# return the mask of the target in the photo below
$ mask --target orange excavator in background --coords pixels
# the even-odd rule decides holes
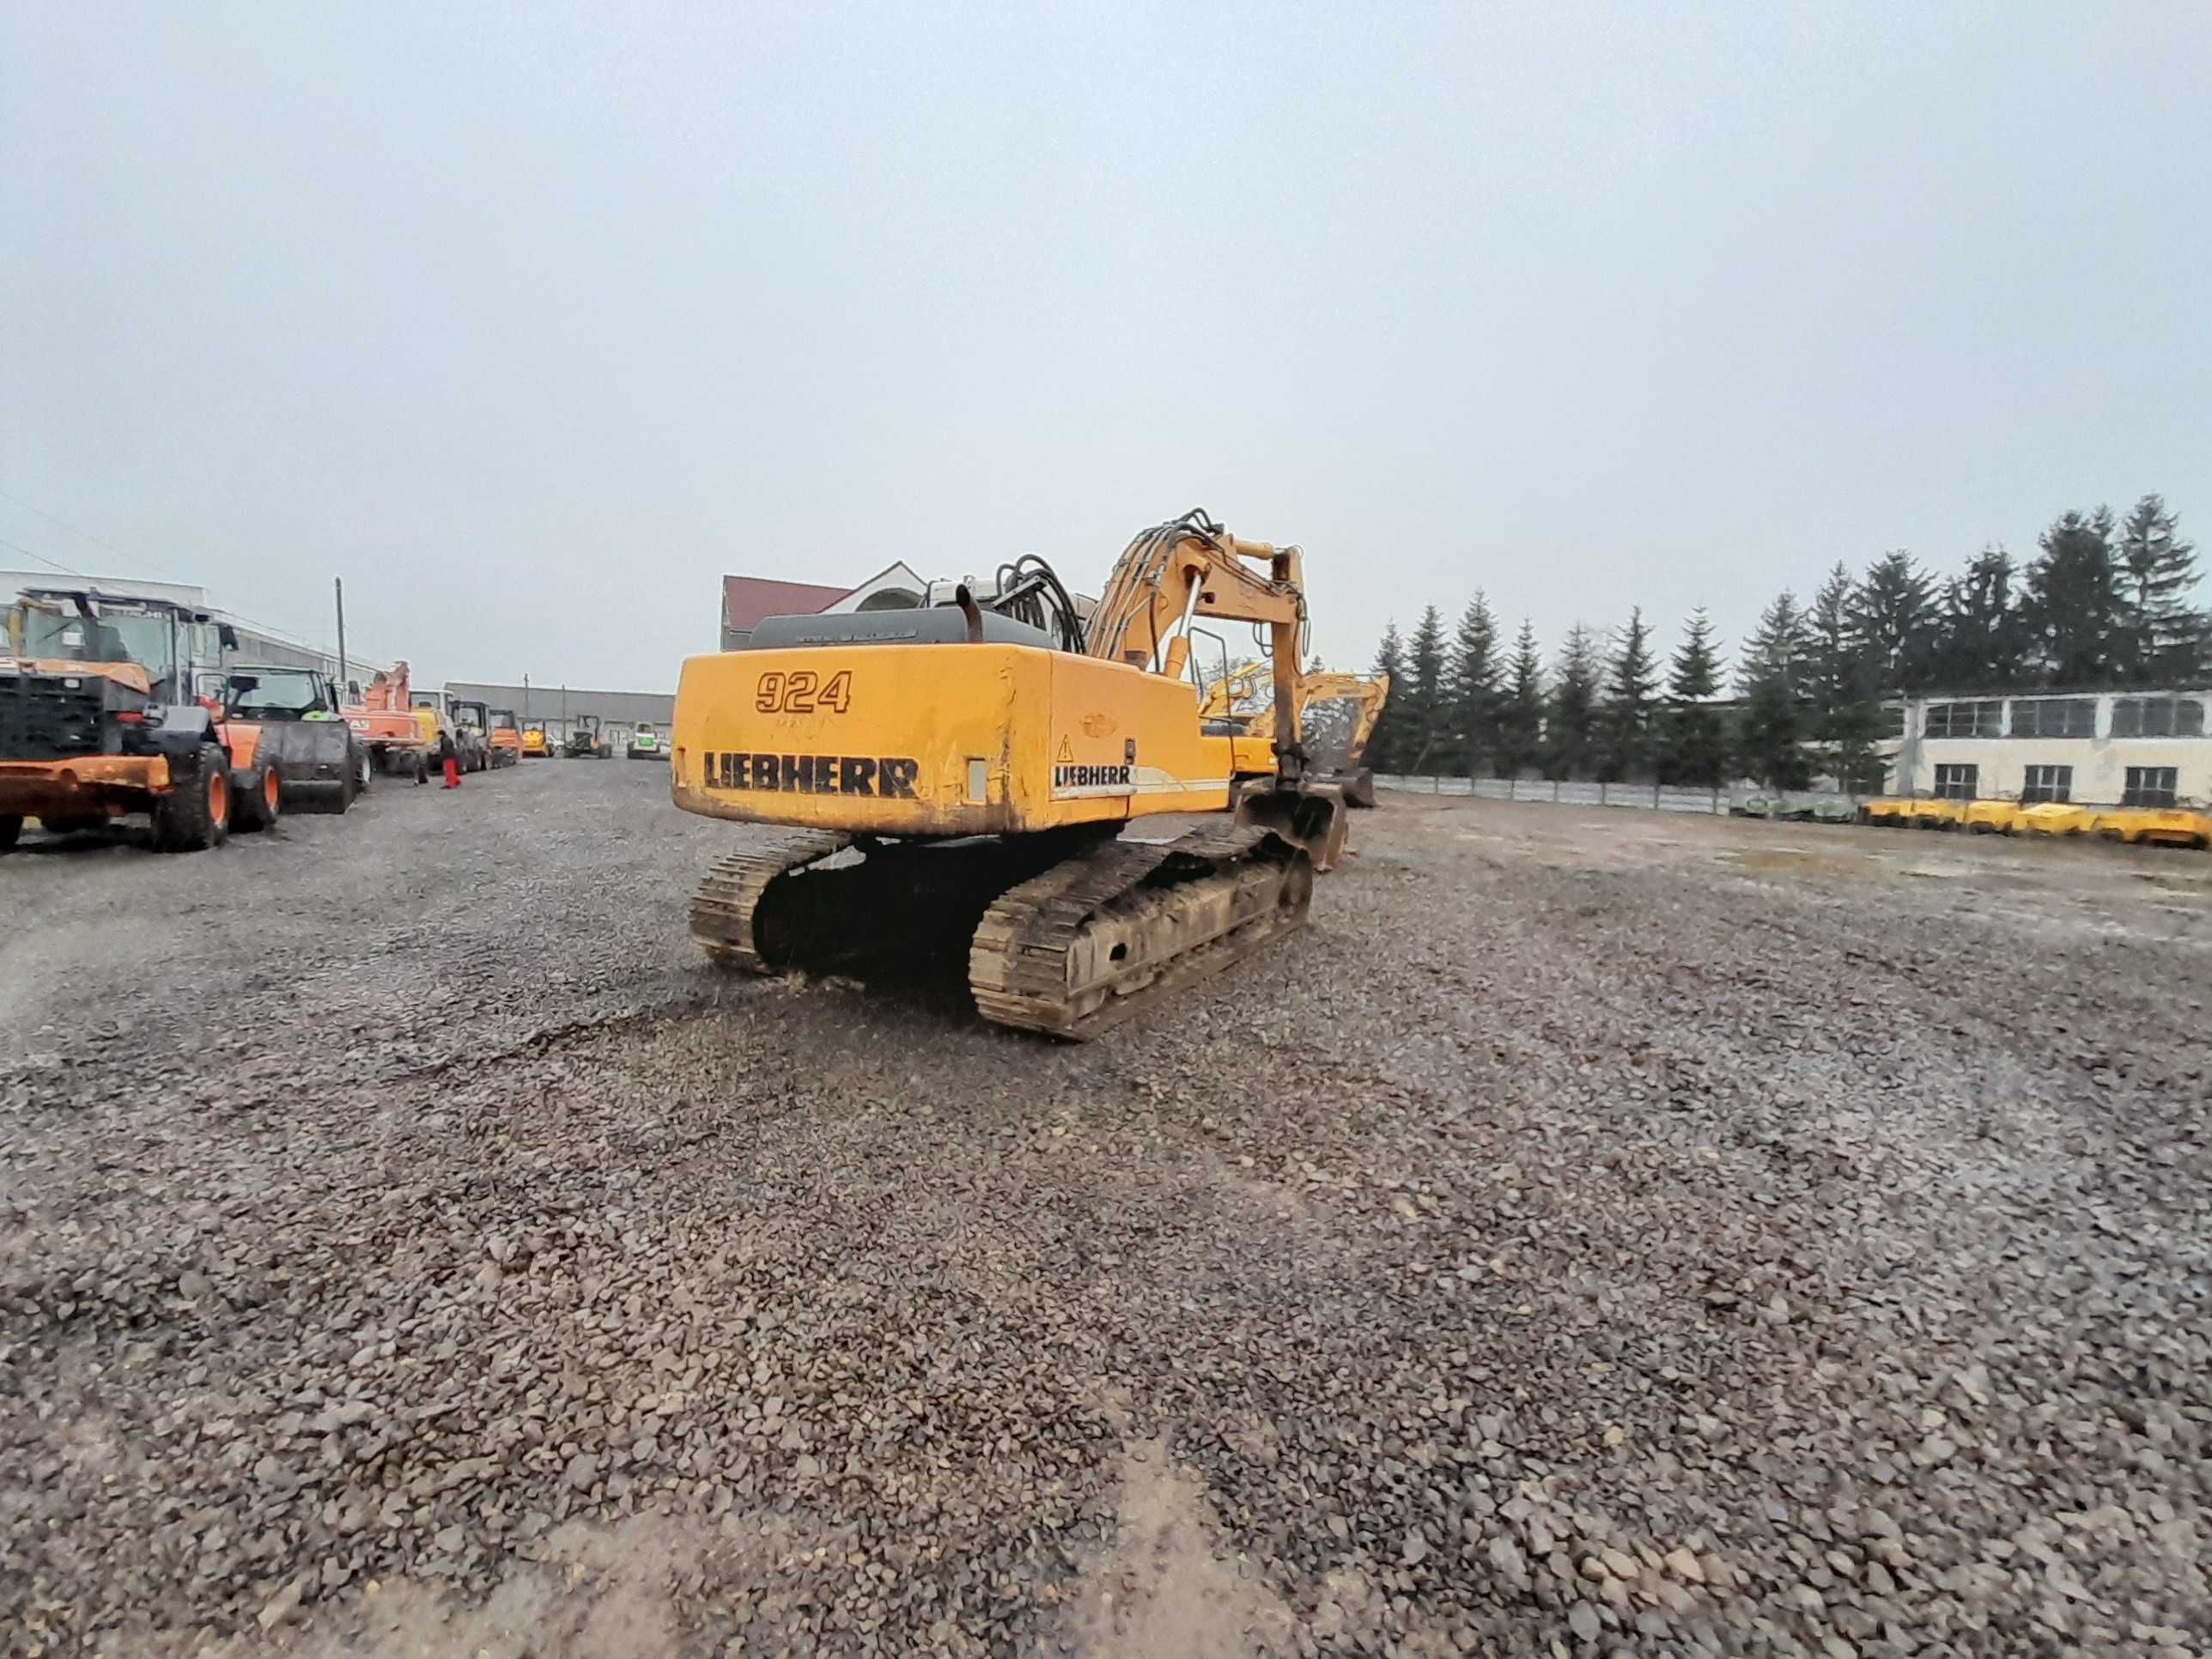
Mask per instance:
[[[374,769],[386,775],[407,777],[417,783],[425,781],[438,745],[441,716],[437,709],[413,707],[409,680],[409,665],[403,659],[390,671],[376,671],[361,703],[342,711],[347,722],[370,754]]]
[[[1342,789],[1316,776],[1301,733],[1297,666],[1306,649],[1307,606],[1298,549],[1241,539],[1199,511],[1140,532],[1124,552],[1086,620],[1048,563],[1028,555],[1001,568],[988,596],[960,584],[949,607],[762,619],[744,649],[687,659],[677,697],[672,788],[679,808],[781,829],[720,859],[694,896],[690,931],[712,957],[757,973],[864,960],[960,959],[977,1009],[991,1021],[1078,1039],[1093,1036],[1304,923],[1316,873],[1343,852]],[[1203,733],[1188,667],[1194,618],[1247,621],[1267,631],[1277,715],[1266,775],[1236,780],[1231,737]],[[1135,819],[1212,814],[1140,839]]]

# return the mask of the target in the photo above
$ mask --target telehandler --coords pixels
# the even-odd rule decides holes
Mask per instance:
[[[455,698],[448,696],[447,708],[455,738],[458,759],[464,773],[483,772],[492,763],[490,746],[490,714],[484,702]]]
[[[987,602],[963,583],[948,607],[763,619],[744,649],[687,659],[677,696],[672,776],[675,804],[692,812],[781,828],[714,865],[691,904],[692,934],[715,959],[765,974],[884,951],[963,957],[975,1006],[991,1021],[1080,1040],[1093,1036],[1304,923],[1316,872],[1333,866],[1343,847],[1342,790],[1312,777],[1299,726],[1297,673],[1309,618],[1298,549],[1240,539],[1197,510],[1140,533],[1122,554],[1087,624],[1049,565],[1032,554],[1001,568]],[[1267,629],[1279,716],[1268,775],[1232,786],[1231,738],[1203,734],[1187,668],[1195,617],[1248,621]],[[1119,837],[1134,820],[1161,814],[1219,814],[1150,842]]]
[[[222,677],[223,729],[233,762],[235,830],[267,829],[283,811],[343,813],[353,804],[368,775],[368,753],[341,714],[338,692],[328,676],[317,670],[283,665],[232,665]]]

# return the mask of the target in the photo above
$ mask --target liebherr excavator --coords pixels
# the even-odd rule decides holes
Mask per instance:
[[[1363,763],[1365,748],[1388,698],[1391,683],[1387,673],[1329,672],[1314,669],[1298,677],[1300,720],[1310,763],[1327,780],[1341,785],[1348,805],[1372,808],[1376,803],[1372,774]],[[1238,776],[1272,771],[1272,743],[1275,723],[1272,696],[1272,664],[1258,659],[1217,678],[1206,690],[1198,709],[1204,730],[1231,736],[1234,770]]]
[[[1087,623],[1049,565],[1031,555],[1001,568],[988,598],[961,586],[949,606],[762,620],[744,649],[686,659],[677,695],[672,775],[675,804],[691,811],[781,830],[716,862],[693,898],[690,931],[712,957],[757,973],[928,953],[963,955],[977,1009],[994,1022],[1079,1040],[1095,1036],[1170,992],[1213,974],[1305,921],[1315,873],[1337,860],[1345,835],[1340,789],[1310,777],[1299,732],[1297,673],[1308,620],[1299,549],[1240,539],[1197,510],[1140,533],[1123,553]],[[1199,617],[1252,623],[1267,632],[1275,678],[1272,775],[1234,780],[1231,738],[1203,734],[1188,667],[1192,623]],[[1133,819],[1219,811],[1236,813],[1150,841],[1121,837]]]

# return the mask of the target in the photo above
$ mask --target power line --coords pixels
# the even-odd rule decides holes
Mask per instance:
[[[290,647],[335,657],[335,650],[327,643],[316,641],[236,612],[226,612],[228,617],[258,635]],[[9,538],[0,537],[0,545],[54,569],[88,582],[96,580],[88,574],[52,559]],[[364,664],[378,660],[373,654],[362,657]]]
[[[46,556],[4,538],[0,538],[0,544],[58,571],[88,580],[86,574]]]
[[[0,499],[4,499],[102,547],[112,554],[143,567],[145,561],[98,536],[0,487]]]

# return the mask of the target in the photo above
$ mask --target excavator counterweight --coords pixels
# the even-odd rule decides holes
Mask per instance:
[[[696,813],[777,828],[714,866],[693,901],[692,933],[714,958],[757,973],[844,965],[884,955],[962,960],[977,1007],[994,1021],[1079,1039],[1093,1036],[1304,922],[1315,870],[1333,863],[1342,845],[1341,791],[1307,778],[1293,677],[1278,685],[1273,768],[1267,777],[1237,779],[1231,738],[1202,731],[1195,689],[1183,675],[1194,617],[1229,617],[1268,628],[1281,665],[1298,660],[1306,614],[1297,550],[1240,541],[1198,514],[1143,532],[1124,554],[1086,626],[1050,570],[1031,558],[1001,571],[998,592],[980,600],[963,585],[951,606],[763,621],[746,649],[687,659],[677,698],[672,775],[675,804]],[[1135,827],[1149,817],[1206,814],[1199,827],[1148,839]]]

